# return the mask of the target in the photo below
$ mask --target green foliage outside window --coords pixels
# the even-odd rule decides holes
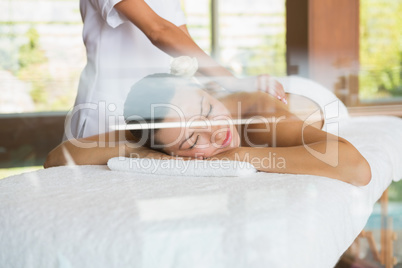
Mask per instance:
[[[368,99],[398,97],[402,97],[402,14],[402,0],[360,0],[360,62],[361,66],[360,85],[360,97],[363,99]]]
[[[31,84],[31,88],[30,95],[35,104],[37,104],[41,109],[47,102],[46,86],[49,76],[47,69],[47,59],[44,52],[41,48],[39,42],[40,36],[38,32],[34,27],[30,27],[26,32],[24,36],[26,40],[23,45],[18,45],[14,37],[10,36],[7,45],[0,46],[0,57],[1,61],[0,68],[10,72],[20,80]]]
[[[360,0],[360,63],[361,67],[360,78],[360,99],[402,98],[402,0]],[[49,61],[45,52],[40,44],[40,36],[36,28],[40,23],[34,23],[28,28],[23,36],[14,30],[14,21],[1,24],[0,33],[2,37],[0,41],[0,69],[8,71],[18,79],[31,85],[30,95],[37,111],[64,110],[69,109],[73,102],[76,91],[79,74],[81,66],[68,69],[65,76],[51,75],[49,71]],[[284,30],[276,34],[257,34],[260,41],[258,47],[237,47],[239,56],[222,63],[228,67],[235,61],[243,66],[240,75],[253,75],[264,73],[281,76],[286,74],[286,66],[285,25],[270,24],[269,27],[280,27]],[[196,40],[204,43],[211,36],[199,30],[210,28],[207,10],[205,14],[188,14],[189,17],[196,18],[196,23],[189,25],[189,28],[198,30],[194,36]],[[254,14],[238,14],[239,18],[237,21],[245,21]],[[265,16],[257,28],[266,27]],[[267,14],[266,16],[276,16],[284,18],[285,14]],[[22,23],[15,21],[15,29]],[[222,35],[227,33],[225,29],[221,29]],[[229,15],[222,13],[221,17]],[[73,24],[59,24],[64,26]],[[243,38],[240,34],[239,38]]]
[[[266,44],[260,48],[260,49],[251,52],[247,61],[250,64],[245,66],[244,73],[249,76],[253,76],[265,73],[275,76],[286,76],[286,54],[285,33],[264,37],[262,44]]]
[[[26,35],[28,42],[23,45],[19,48],[18,58],[19,68],[17,72],[17,77],[21,79],[22,81],[31,82],[32,88],[30,92],[33,101],[37,104],[45,103],[47,102],[46,85],[50,79],[49,75],[46,69],[48,67],[46,66],[47,60],[44,51],[40,49],[39,42],[39,34],[35,28],[31,28],[27,31]]]

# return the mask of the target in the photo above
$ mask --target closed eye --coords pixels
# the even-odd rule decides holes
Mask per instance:
[[[198,139],[199,139],[199,135],[198,135],[194,143],[190,148],[189,146],[189,149],[193,149],[197,143]]]
[[[206,117],[209,117],[212,111],[212,106],[210,103],[210,108],[208,113],[207,113]]]

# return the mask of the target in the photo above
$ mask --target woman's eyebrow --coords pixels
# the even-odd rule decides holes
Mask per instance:
[[[189,137],[182,141],[180,145],[179,144],[179,149],[181,149],[181,148],[185,141],[186,141],[191,138],[194,134],[196,132],[193,132]]]

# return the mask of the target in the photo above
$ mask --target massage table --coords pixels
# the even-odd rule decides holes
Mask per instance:
[[[363,229],[372,211],[374,204],[392,182],[402,178],[402,120],[396,117],[376,116],[350,118],[343,104],[329,91],[314,82],[298,77],[289,77],[282,81],[287,91],[301,93],[316,101],[324,109],[327,130],[349,140],[371,164],[372,180],[367,186],[358,187],[336,180],[320,176],[264,173],[260,172],[234,177],[218,176],[214,177],[157,175],[118,171],[112,171],[106,166],[72,166],[56,167],[17,175],[0,180],[0,267],[75,267],[158,267],[191,268],[277,267],[320,268],[333,267]]]

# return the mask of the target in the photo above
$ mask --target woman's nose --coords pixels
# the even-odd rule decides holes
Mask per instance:
[[[213,142],[218,143],[222,142],[226,137],[226,134],[227,132],[224,127],[220,126],[215,128],[213,134],[212,132],[212,137],[214,137],[214,138]]]

